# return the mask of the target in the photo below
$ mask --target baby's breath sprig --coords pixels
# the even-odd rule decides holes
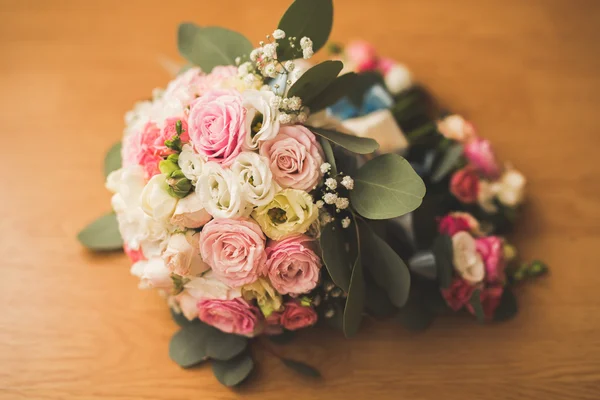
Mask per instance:
[[[323,186],[320,187],[320,192],[316,197],[320,198],[316,202],[316,206],[320,209],[321,223],[324,225],[336,219],[330,215],[341,215],[340,224],[344,229],[349,227],[351,222],[350,213],[350,208],[349,191],[354,188],[354,182],[351,177],[340,172],[333,176],[330,163],[323,163],[320,167],[321,172],[325,178]]]

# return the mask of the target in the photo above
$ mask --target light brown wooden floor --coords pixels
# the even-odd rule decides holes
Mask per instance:
[[[473,120],[484,135],[492,139],[502,159],[511,159],[530,179],[530,203],[516,239],[524,257],[542,257],[552,266],[552,275],[517,292],[522,310],[517,319],[499,326],[480,326],[468,318],[438,319],[428,332],[412,335],[393,324],[369,323],[353,341],[315,331],[304,333],[287,354],[319,366],[326,376],[322,383],[311,383],[290,374],[268,355],[261,355],[257,379],[236,392],[218,386],[209,368],[182,370],[169,360],[166,346],[175,328],[162,301],[155,293],[139,291],[123,255],[97,256],[85,252],[74,239],[79,228],[109,208],[109,194],[104,190],[101,167],[104,151],[121,136],[123,114],[137,100],[148,96],[152,87],[164,85],[169,76],[160,65],[162,58],[176,59],[175,30],[180,19],[226,26],[243,32],[256,42],[272,30],[289,2],[278,0],[245,1],[221,0],[60,1],[2,0],[0,4],[0,183],[0,397],[4,399],[310,399],[600,399],[600,132],[598,123],[600,107],[600,5],[599,1],[479,0],[432,1],[338,0],[333,38],[339,41],[359,37],[374,41],[384,54],[405,61],[442,100]]]

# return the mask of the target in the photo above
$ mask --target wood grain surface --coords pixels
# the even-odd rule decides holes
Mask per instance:
[[[318,365],[325,375],[321,382],[311,382],[288,373],[270,354],[259,353],[255,380],[234,391],[219,386],[208,366],[183,371],[168,359],[168,340],[176,329],[162,299],[154,292],[138,290],[124,255],[93,255],[81,248],[74,237],[81,227],[109,209],[109,193],[104,189],[101,168],[104,151],[122,135],[123,115],[135,101],[149,96],[152,87],[163,86],[170,77],[161,64],[176,59],[175,30],[181,19],[241,30],[256,43],[276,26],[289,1],[140,0],[66,1],[0,0],[0,184],[0,398],[5,399],[399,399],[600,399],[600,164],[598,155],[600,96],[600,2],[567,0],[422,0],[337,0],[333,39],[339,42],[360,37],[374,42],[383,54],[402,61],[445,103],[472,119],[483,135],[491,139],[502,159],[511,161],[529,177],[529,203],[515,240],[525,258],[541,257],[551,265],[552,275],[518,289],[521,312],[512,322],[482,327],[469,317],[441,318],[423,334],[410,334],[392,323],[368,322],[352,341],[321,331],[304,332],[294,345],[280,349],[286,355]]]

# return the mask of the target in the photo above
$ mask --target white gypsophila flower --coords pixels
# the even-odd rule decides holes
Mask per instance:
[[[346,198],[337,198],[335,201],[336,208],[342,210],[346,209],[349,205],[349,200]]]
[[[248,62],[245,62],[238,66],[238,75],[242,77],[243,77],[252,72],[253,68],[253,67],[252,63]]]
[[[324,202],[323,200],[319,200],[315,202],[315,204],[319,209],[323,207],[325,203]]]
[[[312,48],[313,44],[312,40],[310,38],[306,37],[302,37],[300,41],[300,45],[303,50],[308,48]]]
[[[461,277],[471,283],[477,283],[482,281],[485,275],[485,265],[480,254],[476,251],[476,243],[473,237],[468,233],[464,231],[461,231],[452,236],[453,256],[453,265]]]
[[[300,109],[302,105],[302,101],[299,96],[294,96],[288,99],[288,108],[293,111],[296,111]]]
[[[262,53],[262,49],[260,48],[256,48],[251,51],[250,56],[249,56],[252,61],[256,61]]]
[[[277,68],[275,63],[267,63],[263,68],[263,75],[267,77],[273,78],[277,76]]]
[[[330,164],[326,162],[326,163],[321,164],[320,169],[322,174],[324,174],[330,171],[331,167],[331,164]]]
[[[280,39],[284,39],[285,37],[285,33],[284,31],[280,29],[276,29],[272,34],[273,38],[278,40]]]
[[[297,117],[298,122],[302,123],[306,122],[308,118],[308,114],[306,112],[302,112],[298,114]]]
[[[242,93],[243,101],[243,107],[247,110],[245,122],[247,134],[243,146],[247,150],[257,150],[259,143],[273,138],[278,134],[280,122],[278,109],[272,105],[273,99],[277,97],[272,91],[247,90]]]
[[[314,52],[312,48],[307,48],[303,50],[303,58],[306,59],[310,59],[314,54]]]
[[[276,95],[272,97],[270,101],[270,105],[274,108],[277,109],[281,106],[282,102],[282,97]]]
[[[335,203],[337,199],[337,194],[331,193],[327,193],[323,195],[323,199],[326,204],[335,204]]]
[[[172,216],[170,220],[171,224],[183,229],[189,228],[190,229],[195,229],[200,228],[212,219],[211,215],[206,210],[203,205],[202,201],[196,192],[192,192],[185,197],[179,200]]]
[[[342,228],[346,229],[347,228],[350,226],[351,221],[349,217],[346,217],[341,220],[341,222]]]
[[[181,153],[179,155],[178,164],[186,178],[188,179],[195,185],[199,177],[202,172],[202,167],[204,163],[202,156],[194,151],[192,146],[188,144],[183,145]]]
[[[325,184],[329,189],[334,190],[337,188],[337,182],[335,178],[328,178],[325,180]]]
[[[289,60],[285,62],[284,67],[288,72],[294,71],[295,65],[294,61],[290,60]]]
[[[280,113],[278,117],[278,121],[282,124],[288,124],[292,122],[292,116],[289,114],[284,113]]]
[[[141,194],[141,209],[151,218],[158,221],[168,221],[174,213],[178,200],[168,193],[168,184],[166,181],[166,175],[162,174],[159,174],[152,177],[145,186]]]
[[[276,51],[277,47],[277,43],[270,43],[263,46],[263,52],[266,57],[276,59],[277,57]]]
[[[386,86],[391,93],[391,94],[395,95],[411,87],[413,83],[411,71],[403,64],[396,64],[391,67],[389,71],[385,74],[384,79]]]
[[[237,177],[241,187],[241,195],[245,201],[255,206],[262,206],[271,202],[275,194],[280,189],[274,181],[270,170],[268,159],[253,152],[242,152],[236,158],[231,167],[232,174]]]
[[[320,223],[322,226],[326,225],[332,221],[334,220],[328,212],[321,212],[320,216],[319,214],[319,219]]]
[[[349,190],[353,190],[354,186],[354,182],[352,178],[349,176],[344,176],[341,181],[342,186]]]
[[[196,190],[206,210],[215,218],[233,218],[237,217],[248,216],[251,210],[247,208],[247,203],[242,199],[241,192],[241,188],[237,177],[233,174],[231,170],[225,170],[218,164],[214,162],[207,162],[203,168],[203,172],[199,178],[196,186]]]

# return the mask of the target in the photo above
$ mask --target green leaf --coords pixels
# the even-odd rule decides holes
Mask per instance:
[[[248,54],[252,51],[253,47],[249,40],[239,33],[231,30],[219,27],[200,27],[192,23],[184,23],[179,25],[178,32],[178,48],[181,55],[187,60],[194,64],[199,66],[204,72],[209,73],[215,66],[226,65],[234,65],[236,57],[241,57]]]
[[[81,244],[89,249],[99,251],[109,251],[121,249],[123,246],[123,242],[119,231],[118,222],[115,213],[109,213],[97,219],[79,232],[77,237]]]
[[[122,162],[121,155],[122,143],[118,142],[111,147],[108,151],[105,156],[104,163],[104,172],[105,178],[112,172],[121,168]]]
[[[437,275],[441,288],[449,288],[452,282],[453,272],[453,248],[450,236],[444,235],[439,235],[434,241],[432,249],[435,257],[436,263]]]
[[[315,113],[328,107],[334,104],[339,100],[345,97],[350,96],[353,90],[355,83],[358,79],[358,74],[351,72],[337,77],[321,94],[321,95],[315,98],[306,104],[310,109],[311,113]]]
[[[399,308],[403,307],[407,301],[410,290],[410,273],[407,267],[403,261],[393,249],[383,240],[378,236],[364,223],[359,223],[361,243],[361,256],[363,260],[363,264],[367,267],[376,283],[386,291],[393,305]]]
[[[272,335],[268,336],[268,339],[272,342],[279,345],[284,345],[290,343],[295,337],[297,332],[293,331],[285,330],[284,332],[278,335]]]
[[[209,358],[216,360],[229,360],[236,356],[245,350],[248,343],[248,339],[242,336],[226,333],[214,328],[211,331],[207,336],[206,347],[206,353]]]
[[[332,147],[330,143],[326,138],[320,137],[320,142],[326,157],[327,162],[331,165],[331,175],[335,176],[336,174],[337,176],[337,167]]]
[[[314,133],[354,153],[363,154],[370,154],[379,148],[379,144],[375,140],[368,138],[364,138],[332,130],[322,128],[318,128],[310,126],[305,126]]]
[[[382,318],[391,316],[397,313],[398,309],[392,304],[385,290],[371,282],[367,280],[365,282],[366,295],[365,302],[366,312],[370,315],[377,318]]]
[[[313,49],[315,53],[324,46],[328,39],[333,23],[333,4],[332,0],[296,0],[288,9],[283,16],[279,23],[278,28],[285,32],[286,38],[278,40],[279,45],[277,51],[279,60],[282,61],[295,59],[300,55],[299,51],[299,42],[302,37],[309,37],[313,43]],[[296,36],[295,48],[291,48],[288,38]]]
[[[254,367],[254,363],[250,355],[244,353],[233,359],[225,361],[214,360],[212,363],[212,369],[215,376],[219,382],[225,386],[230,387],[236,386],[243,382],[250,374]]]
[[[282,358],[281,360],[286,367],[302,375],[313,378],[321,378],[321,373],[317,369],[305,363],[290,359]]]
[[[355,183],[354,188],[350,193],[351,204],[360,215],[370,219],[388,219],[398,217],[416,209],[421,203],[426,190],[423,182],[410,165],[404,158],[396,154],[384,154],[369,161],[361,168],[353,178]]]
[[[328,272],[334,283],[345,291],[349,289],[351,277],[351,268],[354,263],[349,252],[346,249],[346,239],[341,227],[334,223],[330,223],[321,228],[320,245],[322,252],[322,257]]]
[[[517,301],[512,291],[506,286],[501,297],[500,303],[494,312],[494,321],[505,321],[513,318],[518,312],[518,306]]]
[[[433,320],[435,316],[433,312],[427,307],[422,297],[417,295],[411,298],[404,307],[400,309],[398,313],[395,317],[395,320],[410,331],[421,331],[427,328]]]
[[[438,183],[452,171],[457,165],[461,158],[463,154],[463,148],[462,144],[454,144],[445,152],[443,157],[436,169],[432,174],[431,179],[433,183]]]
[[[474,313],[478,321],[481,323],[485,322],[485,316],[480,296],[481,296],[481,292],[480,289],[476,289],[472,294],[472,295],[469,302],[473,308],[474,309]]]
[[[184,368],[188,368],[198,364],[209,358],[206,352],[206,337],[209,331],[208,326],[202,323],[188,325],[173,335],[169,344],[169,357],[180,366]]]
[[[197,318],[191,321],[186,318],[183,313],[177,313],[171,308],[170,307],[170,312],[171,316],[175,323],[181,327],[185,327],[191,324],[197,323],[200,322]]]
[[[344,311],[343,322],[343,329],[344,335],[348,338],[353,336],[358,332],[364,311],[365,297],[365,287],[362,267],[359,256],[356,260],[352,273],[348,294]]]
[[[326,90],[328,86],[334,82],[339,73],[343,68],[343,63],[339,61],[333,61],[329,60],[316,65],[305,72],[290,88],[287,95],[289,97],[297,96],[301,98],[304,104],[309,104],[313,99],[318,98],[320,94]]]

